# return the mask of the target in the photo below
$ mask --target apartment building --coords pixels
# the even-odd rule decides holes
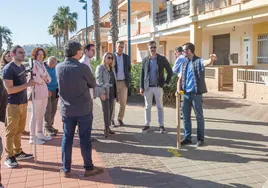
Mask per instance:
[[[109,12],[100,18],[100,32],[101,44],[100,53],[101,57],[105,52],[108,52],[108,39],[110,28],[110,24],[109,20],[110,12]],[[74,40],[80,43],[82,44],[80,45],[85,45],[86,43],[86,28],[82,28],[74,35],[70,38],[70,40]],[[94,26],[92,25],[88,27],[88,43],[92,43],[95,44],[94,30]]]
[[[70,40],[74,40],[80,43],[81,43],[81,45],[87,44],[86,43],[86,28],[84,28],[80,29],[77,33],[76,31],[76,34],[71,37]],[[92,24],[91,26],[88,27],[88,43],[91,43],[92,42],[91,38],[92,40],[91,34],[94,28]]]
[[[175,60],[174,53],[174,48],[189,41],[195,44],[196,48],[196,54],[204,58],[208,58],[211,53],[217,54],[218,58],[214,66],[207,69],[206,73],[208,88],[212,90],[230,90],[244,97],[252,96],[256,97],[250,90],[255,91],[257,87],[261,94],[256,98],[268,100],[268,90],[265,85],[268,85],[268,71],[256,69],[268,69],[268,1],[266,0],[131,0],[131,43],[132,47],[131,51],[132,63],[140,62],[148,54],[147,45],[148,40],[155,40],[158,44],[158,53],[165,55],[172,64]],[[118,7],[119,19],[119,39],[127,41],[127,0],[121,0]],[[112,51],[111,40],[108,40],[108,50]],[[241,90],[237,91],[238,87]]]

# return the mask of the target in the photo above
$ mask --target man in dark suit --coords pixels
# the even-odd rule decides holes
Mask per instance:
[[[140,94],[144,96],[146,109],[145,110],[145,125],[142,130],[142,132],[146,132],[150,129],[151,115],[151,110],[153,97],[155,97],[156,105],[158,109],[158,114],[159,130],[160,134],[165,132],[164,123],[163,100],[163,88],[165,84],[169,84],[173,73],[170,65],[168,61],[165,57],[161,55],[156,53],[157,46],[155,41],[150,41],[148,44],[149,52],[150,52],[149,56],[145,57],[142,62],[141,76],[140,81]],[[164,77],[164,70],[166,70],[168,76]]]
[[[130,57],[127,55],[123,53],[124,47],[124,41],[117,41],[116,46],[116,52],[114,53],[116,78],[117,78],[117,101],[118,101],[120,105],[119,109],[118,118],[117,118],[119,126],[124,126],[123,120],[125,112],[126,102],[127,104],[128,89],[130,85],[131,76],[130,71],[131,73],[131,64]],[[115,126],[114,118],[115,114],[115,102],[114,104],[114,108],[112,118],[112,125]]]

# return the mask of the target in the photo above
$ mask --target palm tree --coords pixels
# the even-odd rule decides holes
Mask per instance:
[[[0,50],[1,52],[3,45],[4,40],[7,45],[10,41],[11,43],[11,34],[12,34],[11,30],[6,27],[2,26],[0,26]]]
[[[73,32],[76,31],[77,27],[77,23],[78,15],[76,12],[71,13],[70,10],[71,9],[67,6],[63,6],[58,8],[58,11],[56,15],[57,19],[61,20],[62,24],[61,23],[60,29],[63,29],[64,33],[64,44],[66,44],[69,39],[69,32]]]
[[[115,53],[116,47],[116,42],[118,39],[118,35],[119,31],[118,26],[118,14],[117,16],[118,10],[118,0],[110,0],[110,11],[111,9],[110,20],[111,26],[110,33],[112,37],[113,52],[114,51]]]
[[[6,42],[7,44],[7,50],[11,50],[12,46],[13,48],[13,43],[11,39],[10,39]]]
[[[54,37],[56,41],[56,45],[57,51],[60,51],[61,49],[61,38],[63,35],[63,29],[60,28],[63,28],[63,23],[61,19],[59,19],[59,16],[57,14],[53,16],[53,18],[52,22],[49,26],[48,29],[48,33]]]
[[[99,0],[92,0],[92,10],[94,25],[94,36],[95,40],[96,54],[96,59],[99,60],[100,58],[100,48],[101,44],[100,33],[100,7]]]

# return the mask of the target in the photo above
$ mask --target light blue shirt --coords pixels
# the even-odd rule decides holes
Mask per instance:
[[[174,64],[172,69],[174,74],[177,74],[179,76],[181,72],[181,69],[182,63],[188,61],[187,57],[186,59],[184,55],[180,55],[176,60]]]
[[[123,53],[120,57],[116,52],[117,66],[117,80],[125,80],[124,66],[123,55]]]
[[[157,72],[157,56],[155,56],[152,60],[150,57],[150,60],[149,64],[150,62],[149,77],[149,85],[153,85],[156,86],[158,85]]]
[[[190,60],[189,59],[187,64],[186,71],[186,82],[185,89],[186,93],[195,92],[194,76],[193,65],[192,61]],[[203,63],[204,59],[200,59],[199,64],[199,65],[201,69],[201,71],[204,71],[204,67]],[[180,73],[182,71],[181,69]],[[182,70],[182,65],[181,68]]]

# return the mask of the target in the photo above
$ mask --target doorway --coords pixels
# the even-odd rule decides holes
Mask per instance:
[[[247,65],[252,65],[251,58],[251,53],[250,38],[244,38],[243,41],[243,62],[244,60],[243,64],[249,66]]]
[[[224,35],[219,35],[213,36],[213,54],[214,52],[217,56],[217,62],[216,60],[215,65],[230,65],[229,57],[230,51],[230,34],[222,34]]]

